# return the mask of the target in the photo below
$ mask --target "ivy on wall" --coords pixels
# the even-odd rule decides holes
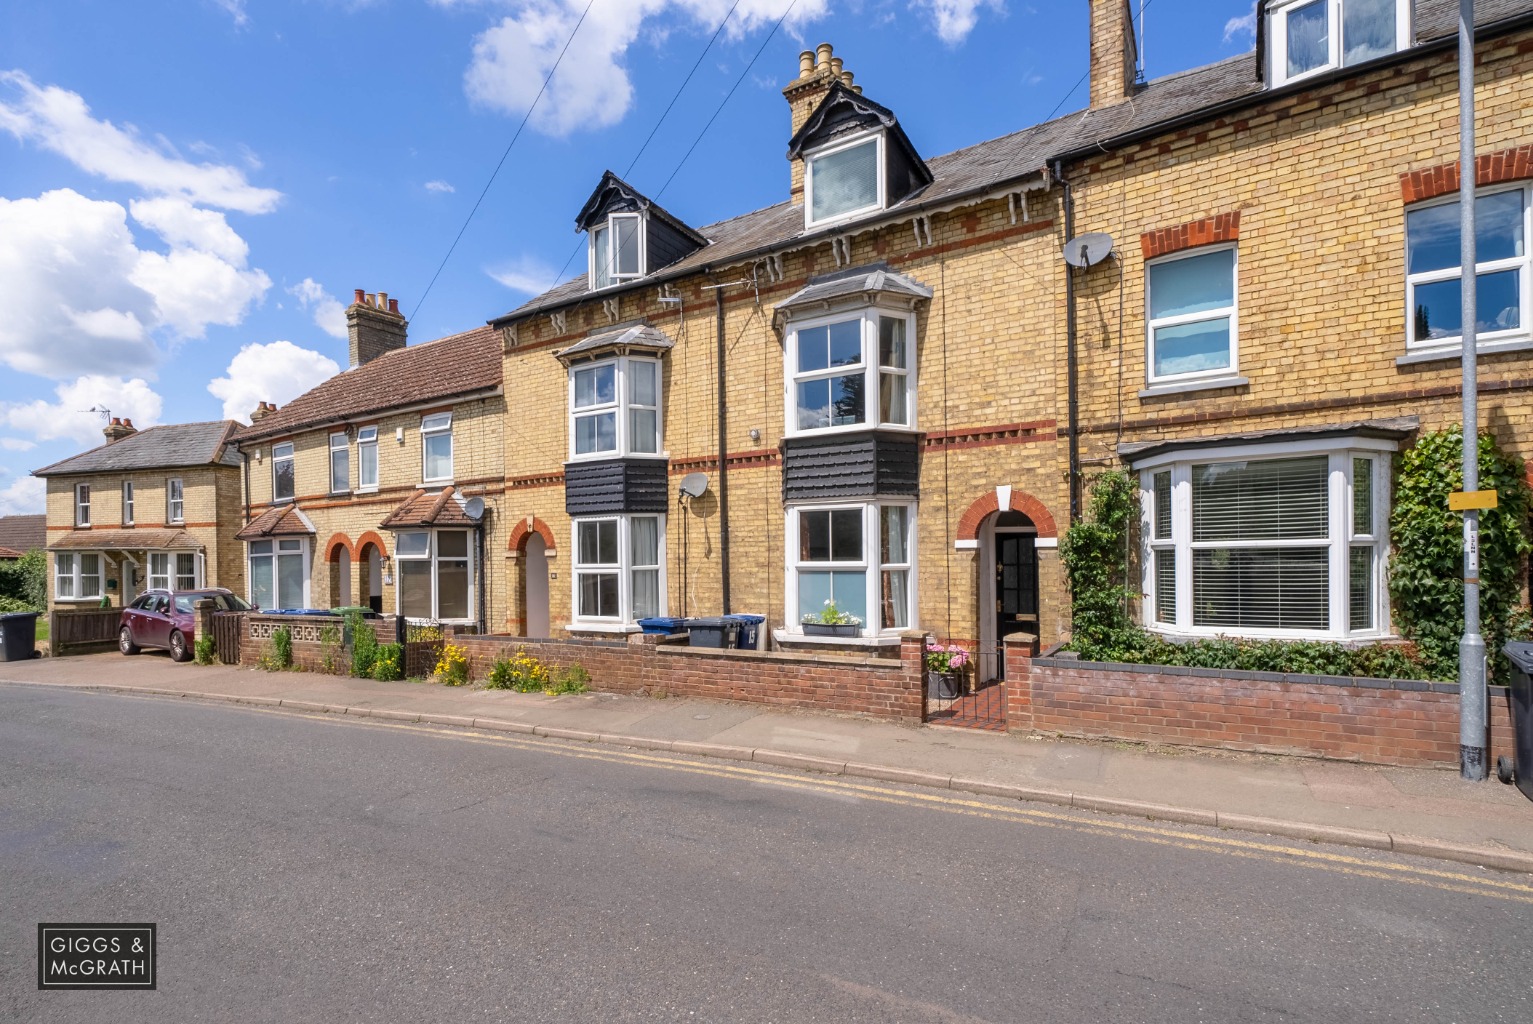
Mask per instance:
[[[1068,529],[1060,545],[1060,556],[1066,570],[1072,603],[1072,648],[1086,657],[1108,660],[1141,646],[1142,631],[1133,624],[1129,612],[1129,600],[1137,593],[1128,587],[1128,548],[1131,524],[1137,519],[1139,508],[1138,487],[1134,478],[1124,471],[1108,471],[1094,479],[1085,518]]]

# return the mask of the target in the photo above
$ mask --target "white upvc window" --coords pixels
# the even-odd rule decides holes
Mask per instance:
[[[184,486],[181,478],[169,478],[167,482],[167,522],[171,524],[179,524],[184,522]]]
[[[55,598],[60,601],[98,600],[102,592],[102,572],[101,555],[94,552],[55,552]]]
[[[358,459],[358,489],[362,491],[376,490],[378,486],[378,428],[374,426],[359,427],[357,437]]]
[[[665,516],[655,514],[628,514],[574,519],[572,526],[574,559],[572,607],[575,624],[627,625],[640,619],[666,615],[667,603],[665,561]]]
[[[661,368],[658,360],[646,357],[625,356],[572,366],[569,372],[570,457],[574,459],[635,455],[658,455],[661,451]]]
[[[295,447],[292,441],[273,445],[272,450],[272,493],[273,501],[290,501],[294,499],[296,491],[295,470]]]
[[[792,326],[786,348],[785,433],[790,436],[875,427],[913,430],[916,424],[915,317],[909,312],[873,308],[804,320]]]
[[[886,195],[884,145],[884,132],[860,135],[848,141],[833,142],[804,154],[805,172],[805,228],[820,226],[884,208]]]
[[[804,618],[821,615],[829,605],[860,620],[859,634],[868,637],[911,628],[918,618],[914,586],[916,566],[916,506],[913,502],[872,501],[792,506],[787,510],[786,563],[788,569],[786,619],[790,632],[801,632]]]
[[[310,587],[308,545],[307,538],[279,538],[248,543],[249,580],[248,599],[252,605],[262,610],[308,608]]]
[[[1388,508],[1391,443],[1352,437],[1322,444],[1296,442],[1171,454],[1141,463],[1144,616],[1151,628],[1176,635],[1341,640],[1389,635],[1385,565],[1388,548]]]
[[[1410,0],[1279,0],[1268,7],[1272,84],[1278,85],[1330,69],[1354,65],[1402,50],[1410,46]]]
[[[396,613],[408,619],[421,621],[470,623],[475,620],[474,557],[470,531],[461,529],[405,531],[397,534],[395,547],[396,585]]]
[[[201,571],[200,560],[195,552],[150,552],[149,557],[149,589],[195,590],[201,586]]]
[[[135,519],[135,497],[134,482],[130,480],[125,480],[122,486],[122,525],[134,525]]]
[[[1477,344],[1529,338],[1528,317],[1523,311],[1533,305],[1533,286],[1528,241],[1533,232],[1533,209],[1528,185],[1481,189],[1475,199]],[[1462,342],[1460,201],[1455,196],[1413,205],[1406,210],[1406,268],[1407,348],[1413,350],[1460,349]]]
[[[350,487],[349,437],[344,431],[329,434],[330,486],[331,493],[341,493],[348,492]]]
[[[595,290],[642,277],[645,272],[646,225],[644,215],[632,213],[612,213],[604,224],[595,225],[589,230],[588,270],[591,290]]]
[[[423,481],[428,483],[439,482],[451,482],[454,474],[453,459],[452,412],[444,412],[424,416],[420,425],[423,451]]]
[[[91,523],[91,485],[86,483],[76,484],[74,489],[75,523],[76,527],[89,527]]]
[[[1237,372],[1237,258],[1234,244],[1205,247],[1152,261],[1146,266],[1147,342],[1148,381],[1152,383],[1231,376]]]

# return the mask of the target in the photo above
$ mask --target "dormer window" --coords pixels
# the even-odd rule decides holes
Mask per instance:
[[[883,134],[864,137],[851,142],[826,147],[806,155],[807,222],[811,226],[827,223],[885,207],[881,156]]]
[[[637,214],[611,214],[605,223],[590,228],[590,287],[595,290],[643,276],[644,272],[643,216]]]
[[[1281,0],[1270,5],[1268,13],[1272,51],[1272,82],[1281,84],[1334,68],[1352,66],[1404,49],[1409,45],[1409,3],[1405,0]]]

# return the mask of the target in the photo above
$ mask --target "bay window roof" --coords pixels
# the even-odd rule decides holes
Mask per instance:
[[[1421,424],[1418,416],[1404,416],[1344,423],[1278,428],[1268,430],[1120,444],[1117,449],[1120,457],[1133,467],[1171,453],[1206,448],[1215,448],[1294,440],[1324,440],[1334,438],[1371,438],[1394,441],[1403,440],[1416,432]]]
[[[607,356],[640,353],[660,355],[674,347],[674,341],[662,331],[646,322],[636,321],[593,333],[571,346],[555,353],[555,357],[568,366],[575,362]]]
[[[775,314],[779,316],[824,310],[840,306],[859,304],[872,304],[880,299],[891,299],[912,307],[918,302],[932,299],[933,289],[914,279],[894,271],[882,262],[811,278],[805,287],[774,306]]]

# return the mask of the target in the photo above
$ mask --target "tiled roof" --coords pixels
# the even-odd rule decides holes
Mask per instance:
[[[11,548],[0,546],[0,559],[9,560],[21,559],[25,553]]]
[[[316,533],[313,523],[296,504],[285,504],[270,507],[236,533],[235,539],[245,541],[266,539],[271,537],[312,535]]]
[[[72,532],[62,536],[47,547],[51,550],[161,550],[179,549],[200,550],[204,546],[184,530],[174,529],[94,529]]]
[[[973,195],[1040,177],[1052,159],[1084,151],[1124,135],[1150,129],[1257,96],[1266,89],[1259,73],[1257,52],[1252,52],[1153,80],[1120,104],[1095,110],[1080,111],[926,161],[934,177],[931,185],[861,223],[869,226],[906,212],[945,205]],[[858,223],[805,231],[802,203],[785,202],[698,229],[710,244],[629,287],[648,287],[711,267],[726,265],[747,256],[856,231]],[[584,273],[530,300],[492,322],[500,323],[568,305],[590,294]],[[1420,0],[1416,13],[1417,42],[1426,42],[1453,34],[1456,24],[1456,0]],[[1490,24],[1533,11],[1531,0],[1481,0],[1476,4],[1477,24]],[[1308,80],[1306,87],[1329,81],[1329,74]],[[622,290],[607,288],[605,295]]]
[[[478,521],[468,516],[464,510],[464,500],[456,494],[453,487],[449,486],[436,494],[420,489],[392,512],[380,524],[381,528],[393,530],[420,527],[464,526],[477,526]]]
[[[32,549],[43,548],[46,544],[46,517],[43,513],[35,515],[15,515],[0,517],[0,546],[24,552]]]
[[[386,353],[360,366],[338,374],[237,433],[236,440],[243,442],[290,433],[312,426],[345,420],[404,406],[453,397],[501,385],[502,351],[498,333],[491,327],[481,328]]]
[[[886,263],[870,267],[863,267],[815,277],[803,288],[775,306],[775,310],[788,310],[852,296],[874,293],[886,293],[904,296],[910,299],[932,299],[933,293],[931,288],[903,274],[890,270]]]
[[[198,423],[170,424],[146,428],[115,441],[34,471],[35,476],[47,476],[188,467],[212,464],[238,467],[240,457],[226,444],[231,434],[241,425],[233,419]]]
[[[1176,438],[1118,444],[1118,457],[1131,464],[1142,462],[1151,457],[1174,451],[1288,440],[1315,440],[1339,437],[1365,437],[1399,441],[1419,430],[1420,418],[1412,415],[1391,418],[1276,428],[1246,432],[1188,438]]]
[[[572,357],[609,349],[639,349],[656,352],[662,352],[673,348],[675,343],[667,334],[651,325],[642,322],[624,325],[594,333],[571,346],[554,354],[564,361]]]

